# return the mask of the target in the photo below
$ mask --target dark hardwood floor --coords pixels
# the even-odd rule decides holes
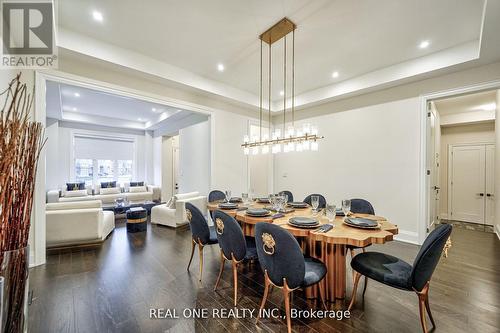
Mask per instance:
[[[30,270],[30,286],[34,293],[33,303],[29,308],[29,332],[231,332],[286,332],[286,324],[280,319],[265,319],[255,326],[255,318],[235,319],[150,319],[149,314],[150,308],[176,308],[179,315],[183,308],[232,308],[232,292],[231,271],[228,263],[217,293],[213,289],[219,266],[219,249],[217,245],[206,247],[203,283],[198,282],[198,258],[196,252],[190,274],[186,270],[191,248],[190,231],[148,225],[147,233],[127,234],[123,223],[118,223],[117,228],[101,247],[95,248],[51,251],[47,258],[47,264]],[[453,244],[447,259],[442,259],[432,279],[430,291],[430,303],[437,325],[436,332],[500,332],[500,242],[495,234],[455,228],[452,235]],[[333,319],[293,319],[293,330],[298,332],[421,332],[417,296],[413,293],[396,290],[370,280],[364,301],[360,294],[351,318],[340,321]],[[238,308],[258,309],[263,290],[263,275],[257,262],[253,265],[242,265],[239,274],[240,283]],[[396,242],[370,247],[369,251],[380,251],[401,257],[411,263],[418,250],[417,246]],[[320,306],[313,301],[304,299],[301,291],[293,295],[293,307],[301,309]],[[266,307],[282,307],[281,293],[276,287]],[[329,306],[344,310],[347,305],[340,302]],[[348,301],[351,293],[351,271],[348,275]]]

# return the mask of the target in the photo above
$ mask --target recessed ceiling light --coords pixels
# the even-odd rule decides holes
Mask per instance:
[[[431,43],[427,40],[423,40],[425,41],[421,41],[419,45],[419,47],[420,49],[424,49],[428,47],[430,44]]]
[[[97,11],[94,10],[92,13],[93,18],[95,21],[102,22],[103,20],[103,16],[101,12]]]
[[[338,78],[339,76],[339,72],[338,71],[334,71],[332,74],[333,79],[334,78]]]
[[[74,95],[76,97],[80,97],[80,94],[77,92],[75,92]]]
[[[137,118],[138,121],[143,121],[143,119],[141,118]]]
[[[77,111],[77,109],[78,108],[74,107],[73,106],[72,111]]]
[[[225,68],[223,64],[221,63],[220,62],[217,66],[218,71],[222,72],[222,70],[223,72]]]
[[[284,91],[282,90],[279,92],[280,96],[284,96]]]

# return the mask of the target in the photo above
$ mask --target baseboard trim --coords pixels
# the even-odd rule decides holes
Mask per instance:
[[[419,245],[420,245],[419,240],[418,233],[404,230],[399,230],[398,235],[394,236],[394,239],[398,241]]]

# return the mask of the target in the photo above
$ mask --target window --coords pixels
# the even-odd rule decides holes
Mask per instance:
[[[131,160],[118,160],[117,163],[117,174],[118,182],[121,183],[126,182],[130,182],[132,179],[132,169],[133,161]]]
[[[86,186],[87,185],[92,185],[93,181],[93,160],[89,159],[76,159],[75,164],[75,180],[78,182],[84,182]]]
[[[115,180],[114,167],[114,161],[110,160],[99,160],[97,161],[98,173],[98,182],[107,182]]]
[[[134,174],[134,157],[135,143],[133,138],[118,137],[89,135],[85,134],[78,134],[74,136],[74,174],[75,180],[85,182],[86,185],[97,184],[101,182],[116,181],[120,185],[126,182],[133,180]]]

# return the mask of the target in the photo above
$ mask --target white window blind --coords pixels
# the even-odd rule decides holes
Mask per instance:
[[[134,142],[132,139],[122,138],[83,136],[78,135],[74,137],[74,153],[76,159],[86,159],[109,160],[134,160]]]

